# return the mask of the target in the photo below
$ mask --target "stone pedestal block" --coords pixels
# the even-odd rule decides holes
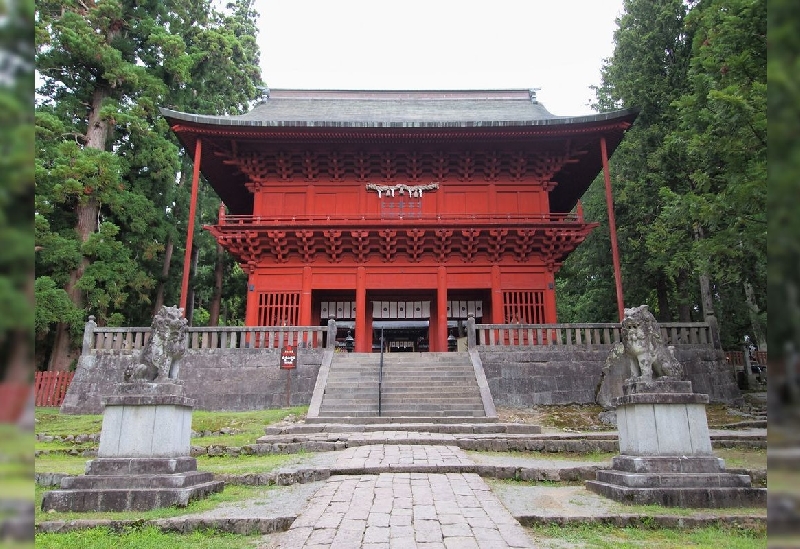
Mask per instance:
[[[671,379],[627,382],[623,388],[623,396],[617,399],[617,419],[621,455],[613,457],[611,470],[598,471],[596,480],[585,483],[589,490],[623,503],[689,507],[726,507],[757,506],[766,505],[766,490],[751,487],[751,478],[746,475],[727,473],[723,460],[713,456],[705,411],[708,395],[691,393],[691,382]]]
[[[156,508],[173,506],[184,507],[192,500],[205,498],[212,493],[219,492],[225,487],[223,481],[216,481],[212,473],[196,471],[196,461],[192,458],[184,458],[179,461],[167,458],[115,458],[110,460],[99,458],[87,464],[87,474],[76,477],[67,477],[62,480],[60,489],[45,493],[42,503],[42,510],[79,512],[96,511],[114,512],[125,511],[144,511]]]
[[[97,458],[87,464],[85,475],[62,479],[61,489],[48,492],[44,495],[41,509],[61,511],[142,511],[160,507],[185,506],[193,499],[200,499],[223,489],[224,482],[215,481],[212,473],[198,472],[195,458],[189,456],[190,446],[192,401],[185,397],[181,383],[164,383],[135,382],[120,385],[118,394],[107,398]]]

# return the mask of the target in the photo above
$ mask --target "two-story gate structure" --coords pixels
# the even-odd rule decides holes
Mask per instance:
[[[471,315],[483,323],[557,323],[554,276],[561,264],[597,224],[585,221],[578,201],[612,154],[637,115],[632,110],[578,117],[558,117],[546,111],[531,90],[448,91],[326,91],[275,90],[249,113],[238,116],[205,116],[161,109],[179,140],[224,203],[218,223],[207,228],[248,273],[246,325],[251,326],[323,326],[331,316],[342,329],[336,337],[342,342],[351,335],[356,353],[378,348],[377,328],[386,329],[389,351],[447,351],[449,339]]]

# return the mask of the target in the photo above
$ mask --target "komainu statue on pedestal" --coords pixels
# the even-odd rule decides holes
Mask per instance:
[[[152,321],[150,339],[143,349],[139,363],[125,369],[124,378],[126,382],[140,381],[155,382],[161,382],[178,379],[178,360],[185,354],[187,337],[187,321],[183,316],[183,310],[177,307],[169,307],[163,306]]]
[[[624,318],[621,324],[621,336],[624,356],[629,359],[630,369],[632,379],[640,379],[644,381],[650,381],[657,378],[666,377],[677,379],[681,379],[683,375],[683,369],[680,363],[674,356],[674,349],[665,345],[662,340],[657,322],[646,304],[632,308],[625,308],[624,313]]]

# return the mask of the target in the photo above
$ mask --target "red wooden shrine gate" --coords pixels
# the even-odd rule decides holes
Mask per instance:
[[[208,229],[249,273],[246,325],[318,325],[336,317],[342,340],[351,332],[357,353],[377,350],[376,328],[392,329],[394,350],[447,351],[447,336],[458,331],[469,314],[486,323],[556,323],[554,275],[567,256],[597,224],[584,221],[578,201],[636,116],[630,111],[575,118],[558,118],[547,112],[528,90],[457,92],[355,92],[275,90],[265,102],[241,117],[215,117],[163,111],[184,146],[199,157],[200,169],[230,210]]]

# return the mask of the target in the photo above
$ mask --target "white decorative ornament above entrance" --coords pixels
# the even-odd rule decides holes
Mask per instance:
[[[372,183],[368,183],[365,188],[368,190],[373,190],[377,192],[380,199],[385,192],[387,196],[395,197],[396,191],[398,195],[403,195],[407,192],[410,197],[422,197],[423,191],[434,190],[439,188],[439,183],[431,183],[423,185],[410,186],[405,184],[385,185],[380,185]]]

